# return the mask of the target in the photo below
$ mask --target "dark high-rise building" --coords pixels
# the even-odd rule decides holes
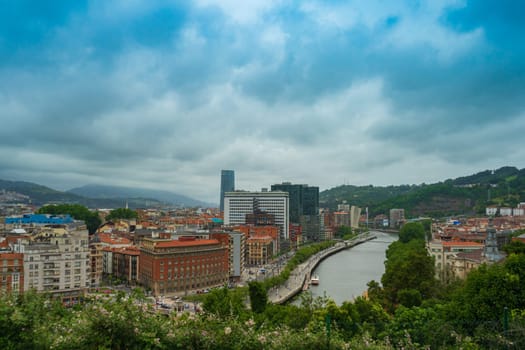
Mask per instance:
[[[302,184],[293,184],[289,182],[284,182],[281,184],[276,184],[271,186],[271,191],[279,191],[288,192],[289,196],[289,214],[291,223],[301,224],[303,231],[303,237],[307,240],[320,240],[319,200],[319,188]]]
[[[303,213],[303,185],[292,184],[289,182],[284,182],[281,184],[276,184],[271,186],[271,191],[279,191],[288,192],[289,196],[289,219],[291,223],[300,223],[300,217]]]
[[[302,205],[303,210],[302,215],[319,215],[319,187],[311,187],[303,184]]]
[[[221,170],[221,179],[220,200],[220,211],[224,213],[224,194],[227,192],[233,192],[235,189],[235,180],[234,171],[232,170]]]

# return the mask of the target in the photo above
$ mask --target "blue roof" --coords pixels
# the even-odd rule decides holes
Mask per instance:
[[[59,216],[55,215],[47,214],[24,214],[23,216],[13,217],[8,217],[4,220],[6,224],[64,224],[73,223],[73,219],[69,214]]]

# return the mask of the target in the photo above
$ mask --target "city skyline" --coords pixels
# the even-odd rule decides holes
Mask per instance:
[[[525,130],[525,43],[521,39],[525,31],[518,0],[496,4],[486,1],[395,2],[387,4],[377,1],[339,3],[275,1],[254,1],[246,2],[203,0],[181,3],[139,0],[131,2],[61,2],[39,6],[37,2],[15,2],[0,13],[0,122],[0,179],[28,181],[63,190],[87,184],[104,184],[168,190],[216,204],[221,185],[217,175],[221,168],[236,170],[236,188],[253,191],[285,181],[315,185],[322,191],[342,184],[365,185],[389,185],[431,183],[504,166],[524,167],[525,151],[518,143]]]

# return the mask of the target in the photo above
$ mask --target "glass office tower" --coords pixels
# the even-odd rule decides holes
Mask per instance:
[[[227,192],[233,192],[235,188],[235,180],[234,171],[232,170],[221,170],[221,178],[220,199],[220,211],[224,213],[224,194]]]

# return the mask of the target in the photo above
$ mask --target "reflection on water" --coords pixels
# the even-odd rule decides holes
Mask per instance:
[[[320,263],[313,273],[319,276],[320,282],[319,286],[311,286],[310,289],[314,297],[321,296],[325,293],[339,305],[346,300],[351,300],[355,297],[362,295],[367,288],[367,283],[372,280],[380,281],[381,277],[384,272],[384,268],[385,252],[389,244],[397,239],[397,235],[393,235],[380,232],[373,232],[377,237],[377,239],[340,252],[326,259]]]

